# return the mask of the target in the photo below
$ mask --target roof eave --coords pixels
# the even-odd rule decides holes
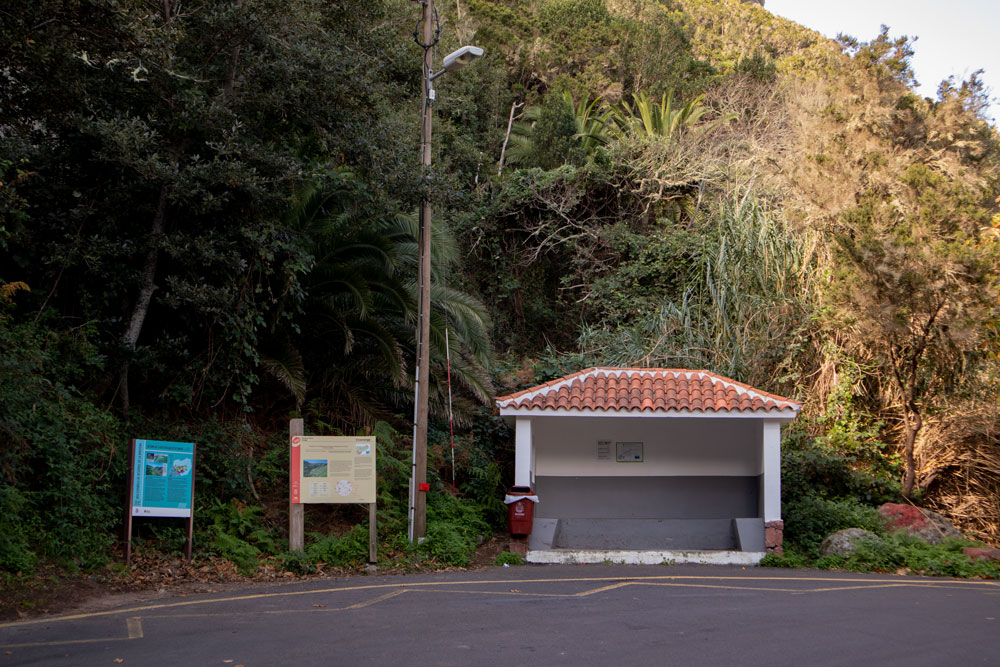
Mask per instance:
[[[499,406],[500,417],[617,417],[640,418],[714,418],[761,419],[791,421],[796,418],[801,409],[801,405],[785,407],[780,409],[745,410],[640,410],[606,409],[546,408],[510,406]]]

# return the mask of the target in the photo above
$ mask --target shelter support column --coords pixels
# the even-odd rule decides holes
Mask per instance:
[[[533,456],[533,451],[531,419],[523,417],[517,417],[515,428],[515,473],[514,486],[531,486],[531,471]]]
[[[780,422],[770,420],[762,422],[761,444],[762,450],[762,475],[760,501],[765,527],[765,548],[768,553],[782,553],[783,533],[783,523],[781,515],[781,466],[780,443],[781,439]]]

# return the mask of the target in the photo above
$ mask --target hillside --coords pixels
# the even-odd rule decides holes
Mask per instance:
[[[804,412],[784,442],[785,513],[791,544],[809,522],[833,528],[885,500],[903,497],[949,515],[969,536],[1000,545],[1000,417],[997,413],[1000,286],[1000,136],[982,118],[986,94],[979,79],[945,82],[936,101],[913,94],[909,42],[886,33],[836,42],[739,0],[441,0],[438,57],[465,43],[482,45],[487,57],[440,80],[435,108],[433,178],[422,184],[418,167],[420,50],[411,37],[417,10],[404,0],[366,3],[362,9],[312,0],[280,4],[221,0],[181,13],[124,0],[116,12],[99,3],[48,1],[2,13],[0,37],[14,46],[1,64],[0,93],[11,102],[0,113],[0,434],[0,570],[13,577],[49,562],[101,568],[116,551],[129,437],[198,441],[202,557],[226,557],[248,571],[267,559],[293,571],[321,562],[360,563],[367,534],[360,511],[327,508],[311,513],[307,557],[287,553],[287,419],[303,416],[308,434],[375,432],[380,442],[380,538],[392,562],[467,563],[480,537],[503,523],[499,492],[510,482],[511,435],[492,413],[492,396],[594,365],[704,368],[804,402]],[[434,313],[431,348],[431,512],[441,528],[420,549],[404,543],[416,304],[416,207],[425,191],[434,199]],[[452,497],[447,414],[449,369],[455,392],[458,496]],[[150,550],[177,550],[179,528],[139,525]]]
[[[750,3],[691,1],[671,3],[537,3],[534,20],[502,22],[533,27],[504,44],[534,44],[533,52],[551,56],[566,44],[600,43],[601,58],[525,64],[525,53],[496,44],[509,62],[534,73],[524,100],[568,90],[575,100],[603,100],[592,117],[637,93],[674,90],[684,103],[701,93],[707,119],[730,119],[706,132],[692,131],[669,142],[629,137],[603,145],[608,154],[552,171],[500,185],[506,236],[520,235],[522,256],[497,272],[505,276],[551,270],[548,294],[536,296],[540,312],[519,318],[520,326],[559,304],[554,316],[580,324],[565,340],[551,340],[561,352],[579,352],[596,363],[706,367],[806,400],[810,432],[854,459],[856,466],[906,467],[912,449],[913,477],[903,476],[930,504],[964,520],[965,528],[996,540],[996,422],[991,414],[996,395],[996,233],[997,133],[980,117],[986,101],[981,81],[947,82],[938,101],[923,99],[911,92],[910,44],[885,32],[868,42],[836,43]],[[472,3],[487,25],[478,33],[490,39],[500,4]],[[512,212],[506,198],[528,189],[535,199]],[[499,300],[522,310],[527,294],[516,292]],[[558,208],[572,196],[570,221]],[[612,211],[605,188],[610,181],[616,193]],[[542,206],[564,218],[545,221]],[[541,254],[532,240],[542,238],[550,245]],[[573,12],[575,24],[558,12]]]

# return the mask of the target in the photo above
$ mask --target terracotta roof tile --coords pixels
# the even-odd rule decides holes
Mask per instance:
[[[693,412],[778,412],[795,415],[801,407],[799,403],[703,370],[618,368],[590,368],[538,386],[498,398],[497,403],[501,409],[527,409],[537,411]]]

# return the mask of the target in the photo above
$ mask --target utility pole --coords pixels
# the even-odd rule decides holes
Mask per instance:
[[[414,38],[424,50],[422,70],[422,106],[421,151],[422,198],[419,226],[417,352],[416,356],[413,451],[409,504],[409,538],[411,542],[422,541],[426,534],[427,450],[431,305],[431,204],[430,200],[431,172],[431,125],[435,93],[432,81],[445,73],[462,68],[485,53],[481,47],[465,46],[447,55],[439,71],[433,72],[433,53],[440,31],[432,0],[422,0],[422,28],[415,31]]]
[[[431,160],[432,108],[434,100],[432,90],[433,56],[436,33],[433,0],[423,0],[421,44],[424,50],[422,72],[422,95],[421,164],[423,193],[419,224],[417,360],[416,358],[413,455],[411,476],[409,536],[410,542],[422,540],[426,534],[426,483],[429,377],[431,247],[431,206],[429,188]]]

